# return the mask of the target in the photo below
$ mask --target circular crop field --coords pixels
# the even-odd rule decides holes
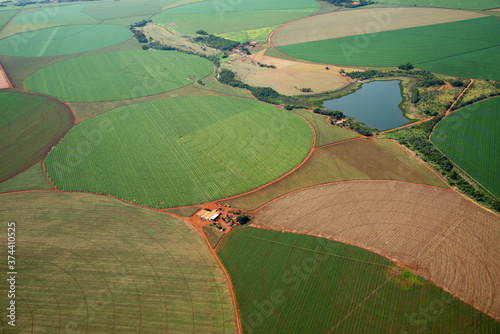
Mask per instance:
[[[203,97],[184,97],[147,102],[121,107],[77,125],[60,144],[50,152],[45,162],[46,171],[57,188],[67,191],[84,191],[112,195],[130,202],[156,208],[167,208],[201,203],[243,193],[275,180],[301,163],[309,152],[313,142],[313,132],[309,125],[300,117],[264,103],[233,97],[207,96]]]
[[[51,65],[36,72],[25,81],[25,89],[53,96],[65,101],[80,102],[123,100],[157,94],[183,87],[192,83],[198,78],[202,78],[209,74],[213,71],[213,66],[209,61],[202,58],[173,51],[161,51],[151,50],[145,51],[134,50],[130,51],[121,51],[95,54],[74,58]]]
[[[420,68],[447,75],[476,78],[500,79],[499,58],[495,57],[500,41],[500,23],[497,18],[473,12],[445,9],[419,8],[378,8],[357,10],[314,16],[293,22],[275,31],[271,37],[271,44],[281,53],[297,58],[320,63],[353,66],[363,66],[388,67],[397,66],[409,62]]]
[[[86,6],[85,2],[80,4],[53,6],[44,6],[42,9],[30,11],[20,15],[18,15],[13,18],[13,22],[17,23],[33,25],[37,26],[46,25],[78,24],[93,23],[99,23],[99,21],[81,12]]]
[[[88,194],[39,191],[1,195],[0,208],[0,219],[5,222],[17,222],[16,264],[20,269],[17,277],[18,289],[16,297],[16,328],[24,328],[21,333],[224,333],[230,334],[237,333],[235,315],[228,280],[199,232],[186,222],[171,215],[122,203],[114,199]],[[1,280],[0,289],[8,291],[10,285],[7,280]],[[6,306],[9,302],[6,292],[0,300]],[[6,320],[2,320],[3,329],[9,327]]]
[[[57,144],[60,138],[73,126],[74,118],[70,109],[66,105],[48,97],[31,94],[27,94],[15,92],[1,92],[0,97],[0,104],[2,111],[0,118],[0,183],[30,167],[42,159],[52,146]]]
[[[127,27],[115,25],[101,24],[97,25],[73,25],[54,27],[16,34],[0,40],[0,54],[5,56],[22,57],[30,57],[53,56],[78,53],[96,50],[118,44],[128,40],[133,36]]]

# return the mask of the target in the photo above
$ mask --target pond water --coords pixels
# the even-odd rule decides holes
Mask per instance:
[[[403,113],[399,106],[402,100],[401,92],[399,84],[400,80],[392,80],[390,81],[376,81],[363,84],[361,88],[355,92],[337,99],[329,100],[323,102],[323,107],[332,110],[337,110],[341,111],[347,116],[353,117],[360,122],[373,129],[384,130],[395,128],[409,123],[408,119],[404,117]]]

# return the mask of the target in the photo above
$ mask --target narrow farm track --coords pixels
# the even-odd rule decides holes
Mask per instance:
[[[308,234],[359,246],[382,255],[404,266],[496,319],[500,320],[500,286],[497,281],[500,274],[500,265],[497,260],[500,256],[500,247],[496,239],[500,232],[500,216],[451,190],[400,182],[382,181],[353,181],[321,186],[295,192],[268,203],[257,211],[253,224],[259,227]]]

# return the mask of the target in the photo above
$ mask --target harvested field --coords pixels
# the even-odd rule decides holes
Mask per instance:
[[[339,74],[340,67],[333,67],[332,65],[328,71],[323,65],[306,63],[276,58],[264,55],[264,50],[247,57],[234,60],[229,66],[231,70],[236,71],[241,79],[250,85],[270,87],[282,94],[287,95],[291,95],[308,94],[300,92],[299,88],[311,88],[313,92],[309,94],[338,90],[352,83],[350,79]],[[276,68],[259,67],[258,62],[269,65],[274,65]]]
[[[69,107],[60,102],[48,97],[9,91],[0,93],[0,108],[2,112],[0,119],[0,182],[5,180],[27,169],[43,159],[52,146],[56,145],[69,129],[73,126],[74,118]]]
[[[381,333],[390,334],[415,333],[497,333],[500,329],[500,324],[484,314],[408,270],[400,267],[382,256],[358,247],[307,235],[247,227],[234,230],[218,245],[218,253],[232,279],[240,313],[244,333],[364,333],[368,334]]]
[[[394,180],[425,184],[441,187],[448,187],[445,183],[427,167],[395,142],[388,140],[369,140],[360,138],[315,150],[311,156],[298,170],[284,178],[258,191],[223,202],[235,207],[247,210],[253,210],[278,197],[299,189],[316,185],[349,180]]]
[[[25,82],[25,89],[56,97],[64,101],[77,102],[109,101],[129,99],[157,94],[183,87],[195,82],[197,78],[202,78],[213,72],[213,65],[207,60],[202,58],[173,51],[161,51],[151,50],[147,51],[132,50],[124,51],[100,53],[74,58],[48,66],[32,74]]]
[[[63,194],[52,190],[0,195],[0,218],[3,230],[7,231],[7,222],[16,222],[16,241],[15,256],[17,269],[16,328],[19,332],[48,333],[68,332],[79,333],[236,333],[236,319],[227,279],[203,238],[189,223],[167,214],[126,204],[111,198],[87,194]],[[0,255],[7,259],[7,232],[0,242]],[[7,293],[0,295],[0,303],[8,305]],[[3,278],[0,288],[8,292],[8,282]],[[9,327],[6,318],[2,317],[0,324],[4,329]]]
[[[259,187],[278,178],[300,164],[309,153],[313,140],[313,132],[309,125],[300,117],[271,105],[245,99],[225,96],[193,96],[145,102],[118,108],[83,122],[75,127],[49,154],[45,162],[46,172],[58,189],[69,191],[82,191],[113,195],[129,202],[156,208],[167,208],[191,205],[236,195]]]
[[[0,54],[7,56],[18,57],[34,57],[51,56],[71,54],[101,49],[124,42],[133,37],[128,28],[123,26],[104,24],[98,24],[96,25],[72,25],[49,28],[37,30],[33,32],[25,32],[9,36],[0,40]]]
[[[365,34],[423,26],[435,24],[465,20],[474,18],[485,17],[485,15],[480,13],[449,9],[425,8],[370,8],[330,13],[308,17],[285,25],[274,32],[271,38],[271,44],[276,47],[287,45]]]
[[[451,113],[438,123],[431,136],[431,141],[447,156],[457,165],[494,195],[500,197],[500,108],[500,97],[494,97],[468,106]]]
[[[388,257],[413,271],[500,321],[500,285],[498,280],[500,276],[500,247],[497,239],[500,234],[500,217],[451,190],[398,182],[358,181],[315,187],[290,194],[270,203],[258,211],[253,221],[254,225],[314,234],[361,246]]]
[[[10,81],[2,67],[1,65],[0,67],[0,89],[5,89],[12,88],[11,82]]]

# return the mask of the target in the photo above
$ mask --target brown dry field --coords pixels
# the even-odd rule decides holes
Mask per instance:
[[[253,210],[278,197],[296,190],[317,185],[350,180],[392,180],[410,182],[442,187],[447,187],[446,183],[436,175],[424,164],[396,142],[391,140],[370,140],[361,138],[316,149],[307,161],[293,173],[280,180],[257,191],[231,199],[222,201],[234,207],[247,210]]]
[[[250,85],[270,87],[282,94],[286,95],[315,94],[322,92],[337,90],[346,86],[353,82],[352,80],[339,74],[340,67],[330,66],[328,70],[322,65],[301,62],[282,59],[271,57],[264,55],[265,50],[263,50],[248,57],[235,59],[229,66],[231,70],[235,71],[242,80]],[[256,62],[264,64],[276,66],[276,69],[261,67]],[[310,93],[304,93],[299,90],[301,88],[310,88],[314,91]]]
[[[0,89],[5,89],[12,88],[9,81],[7,76],[2,67],[0,65]]]
[[[486,15],[474,12],[450,9],[424,8],[410,8],[396,7],[394,8],[374,8],[335,12],[309,17],[284,25],[274,32],[271,37],[271,44],[276,47],[280,46],[349,36],[415,27],[463,20],[481,17]]]
[[[452,190],[399,182],[383,181],[354,181],[315,187],[293,193],[275,200],[257,211],[253,224],[259,226],[312,234],[360,246],[384,255],[429,280],[496,319],[500,320],[500,246],[500,216],[480,206]]]

